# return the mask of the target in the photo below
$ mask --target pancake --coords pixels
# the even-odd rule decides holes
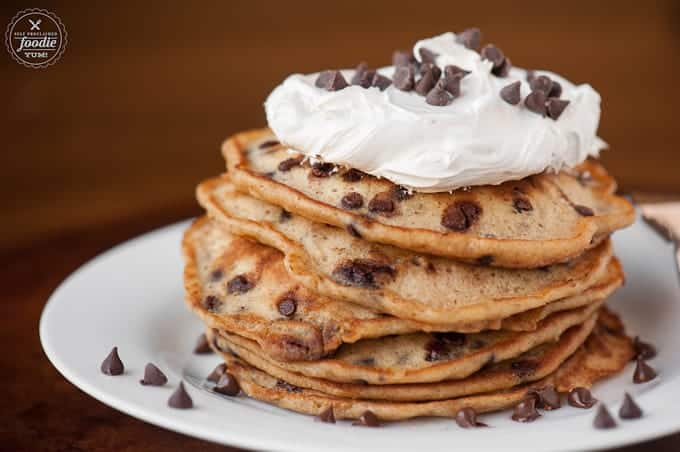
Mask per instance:
[[[229,353],[223,354],[229,370],[238,380],[242,390],[250,397],[290,410],[311,415],[318,415],[332,406],[336,419],[358,419],[365,411],[371,411],[382,421],[394,421],[426,416],[445,417],[454,417],[460,409],[468,407],[480,413],[510,408],[522,400],[532,391],[552,385],[560,392],[565,392],[577,386],[590,387],[597,381],[620,371],[634,354],[630,339],[626,337],[617,319],[605,312],[606,319],[601,327],[597,327],[582,347],[553,373],[547,377],[531,383],[509,389],[443,400],[420,402],[403,402],[347,398],[330,395],[320,391],[296,387],[251,366],[239,358]],[[617,323],[619,328],[611,328],[611,322]]]
[[[572,259],[614,231],[632,224],[634,220],[634,208],[627,200],[612,194],[616,184],[600,165],[592,161],[587,161],[575,169],[557,174],[542,174],[493,186],[478,186],[449,193],[410,193],[388,181],[326,164],[311,166],[309,160],[297,165],[298,156],[283,146],[258,146],[274,138],[268,129],[239,133],[227,140],[222,149],[232,181],[241,191],[317,222],[351,230],[368,241],[387,244],[414,251],[474,262],[482,261],[494,266],[520,268],[536,268]],[[342,201],[350,193],[355,193],[347,203]]]
[[[610,241],[606,240],[568,263],[554,265],[540,269],[509,269],[461,263],[451,259],[420,254],[359,239],[340,229],[311,221],[299,215],[290,214],[278,207],[238,192],[227,176],[203,182],[197,189],[197,197],[204,208],[225,228],[234,234],[247,236],[280,250],[285,254],[285,264],[291,276],[316,293],[362,305],[374,311],[431,324],[448,324],[502,319],[518,313],[543,306],[555,300],[580,294],[606,276],[612,253]]]

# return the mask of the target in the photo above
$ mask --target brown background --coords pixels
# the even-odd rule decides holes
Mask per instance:
[[[5,349],[17,347],[18,353],[0,353],[0,384],[9,394],[0,407],[0,449],[19,450],[169,450],[173,448],[218,449],[202,443],[162,431],[111,410],[74,389],[57,374],[42,355],[37,338],[37,320],[44,301],[59,281],[86,259],[121,240],[164,223],[199,213],[193,199],[193,186],[201,179],[222,171],[218,149],[222,139],[238,130],[265,125],[262,104],[268,92],[288,74],[334,67],[349,67],[364,59],[375,66],[388,63],[393,48],[409,48],[416,39],[473,25],[481,27],[485,41],[497,43],[517,66],[552,69],[577,82],[590,82],[603,96],[601,134],[612,146],[603,159],[625,189],[672,196],[680,193],[680,126],[676,112],[680,104],[677,80],[680,69],[680,2],[516,1],[303,1],[191,2],[3,2],[0,6],[0,27],[4,27],[15,13],[27,7],[46,7],[60,16],[67,28],[70,43],[61,61],[46,70],[23,69],[0,48],[1,123],[4,148],[0,153],[0,284],[4,294],[0,308],[0,339]],[[669,441],[654,444],[655,450],[673,450]]]

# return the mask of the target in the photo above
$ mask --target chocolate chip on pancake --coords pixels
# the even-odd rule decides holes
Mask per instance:
[[[471,201],[457,201],[446,208],[443,213],[441,223],[445,228],[458,232],[464,232],[477,222],[482,213],[482,208],[478,203]]]
[[[390,191],[393,198],[397,201],[404,201],[411,198],[413,194],[408,188],[401,185],[395,185]]]
[[[380,192],[375,195],[370,201],[368,205],[368,210],[372,213],[387,214],[392,213],[395,209],[395,205],[390,193],[388,192]]]
[[[515,406],[511,419],[517,422],[521,422],[526,423],[532,422],[541,417],[536,408],[536,397],[528,396],[518,404]]]
[[[411,66],[398,66],[395,70],[393,77],[393,83],[396,88],[402,91],[410,91],[414,89],[415,83],[415,69]]]
[[[380,427],[380,422],[377,416],[371,411],[367,410],[361,415],[357,421],[351,424],[357,426],[376,427]]]
[[[534,373],[538,366],[538,364],[536,361],[528,359],[523,359],[516,361],[512,362],[510,366],[513,371],[517,377],[523,380]]]
[[[495,69],[497,68],[492,69],[492,73],[498,77],[502,78],[507,77],[512,66],[511,60],[507,57],[506,56],[500,68]]]
[[[191,398],[187,392],[182,382],[180,382],[178,387],[173,393],[168,400],[168,404],[171,408],[182,409],[189,409],[193,407],[193,402]]]
[[[342,175],[342,179],[346,182],[357,182],[361,180],[365,175],[366,174],[361,171],[353,168],[350,168],[350,169],[343,173]]]
[[[424,63],[430,63],[434,64],[439,54],[436,53],[422,46],[419,50],[419,54],[421,58],[421,62]]]
[[[378,87],[382,91],[383,91],[392,84],[392,80],[385,76],[376,72],[373,75],[371,79],[371,87]]]
[[[358,238],[362,238],[362,236],[354,224],[348,224],[346,227],[347,232],[353,237]]]
[[[562,92],[562,88],[560,83],[554,80],[552,80],[552,86],[548,94],[549,99],[550,98],[558,98],[561,96]]]
[[[549,77],[544,75],[540,75],[533,78],[529,83],[530,87],[532,91],[542,91],[547,97],[552,90],[553,82]]]
[[[480,53],[482,58],[491,62],[492,66],[491,72],[495,75],[497,75],[505,70],[504,65],[505,67],[506,58],[502,51],[499,48],[492,44],[488,44],[483,47]]]
[[[145,367],[144,376],[142,380],[140,380],[140,384],[145,385],[157,386],[161,386],[165,384],[168,380],[166,376],[158,367],[151,363],[147,363]]]
[[[435,82],[440,79],[441,75],[442,72],[440,67],[433,63],[423,63],[419,68],[419,72],[421,76],[427,72],[432,72],[433,78]]]
[[[390,265],[368,259],[354,259],[343,263],[336,267],[332,274],[335,280],[345,285],[369,288],[376,288],[383,279],[387,278],[392,279],[396,273],[395,269]]]
[[[318,419],[322,422],[335,424],[336,422],[334,411],[332,406],[330,406],[327,408],[319,414]]]
[[[458,77],[461,79],[471,73],[471,71],[466,70],[455,65],[446,65],[444,68],[444,76],[451,77]]]
[[[329,177],[336,169],[335,164],[328,162],[317,162],[312,165],[311,172],[312,176],[316,177],[321,178]]]
[[[277,303],[277,309],[280,314],[286,317],[290,317],[294,315],[297,309],[297,302],[292,295],[287,295],[281,300]]]
[[[217,383],[222,375],[226,372],[227,367],[225,363],[219,363],[215,368],[206,378],[206,380],[215,383]]]
[[[567,106],[569,105],[570,101],[550,97],[547,102],[547,113],[550,118],[556,121],[561,115]]]
[[[617,425],[615,421],[604,404],[600,404],[596,415],[593,422],[594,427],[598,429],[610,429],[616,427]]]
[[[500,97],[506,102],[511,105],[518,105],[521,100],[521,96],[520,89],[521,83],[519,80],[508,85],[501,89],[500,93]]]
[[[258,146],[260,150],[261,149],[265,149],[273,147],[278,145],[281,143],[277,140],[275,140],[271,139],[273,140],[268,140],[264,141]]]
[[[328,91],[336,91],[341,90],[349,86],[340,71],[334,70],[327,70],[321,72],[317,78],[315,82],[316,87],[324,89]]]
[[[533,70],[528,70],[526,71],[525,80],[529,83],[531,83],[532,80],[537,77],[536,72]]]
[[[494,260],[494,259],[493,255],[483,255],[476,259],[477,264],[483,266],[488,266],[492,264]]]
[[[624,399],[621,407],[619,411],[619,417],[623,419],[637,419],[642,417],[643,413],[641,409],[627,392],[624,395]]]
[[[280,379],[278,379],[275,386],[277,389],[281,389],[287,392],[293,393],[297,393],[302,392],[301,388],[285,381]]]
[[[426,103],[435,106],[445,106],[449,104],[453,101],[452,95],[448,92],[446,79],[441,79],[436,83],[435,87],[430,90],[426,97]]]
[[[292,218],[292,214],[288,211],[284,209],[281,209],[279,216],[279,220],[278,218],[279,223],[284,223],[291,219]]]
[[[561,401],[560,394],[556,390],[554,386],[548,386],[531,392],[536,396],[537,400],[537,407],[548,411],[558,409],[561,407]]]
[[[392,58],[392,62],[395,67],[408,66],[416,63],[416,60],[411,52],[406,51],[402,50],[397,50],[393,52]]]
[[[590,408],[596,404],[598,400],[592,396],[592,394],[589,389],[582,387],[575,387],[569,391],[567,398],[569,405],[573,407],[586,409]]]
[[[244,274],[236,276],[230,280],[227,284],[227,290],[228,294],[241,293],[245,293],[252,289],[255,285],[255,282],[251,278]]]
[[[477,421],[477,415],[474,409],[467,407],[458,411],[455,416],[455,420],[458,426],[462,428],[470,428],[487,427],[487,425],[483,423]]]
[[[113,348],[109,354],[102,363],[100,367],[102,373],[107,375],[114,376],[120,375],[124,373],[124,365],[119,356],[117,347],[113,347]]]
[[[645,362],[642,358],[638,357],[636,360],[636,366],[634,371],[633,380],[634,383],[639,384],[648,382],[656,378],[657,374],[655,370]]]
[[[524,103],[528,110],[540,115],[545,116],[547,112],[546,104],[547,98],[546,94],[542,91],[533,91],[525,98]]]
[[[578,213],[581,215],[586,217],[595,215],[594,214],[594,212],[592,208],[582,205],[576,205],[577,204],[573,205],[573,207],[576,211]]]
[[[238,395],[240,391],[240,386],[237,380],[234,375],[228,372],[224,372],[220,377],[217,383],[213,389],[215,392],[232,397]]]
[[[447,92],[451,94],[454,99],[460,95],[460,84],[462,77],[459,73],[456,75],[446,75],[439,81],[443,83],[445,88]]]
[[[375,71],[369,70],[367,63],[361,62],[356,68],[353,76],[350,81],[351,85],[356,85],[360,86],[364,88],[368,88],[371,86],[371,82]]]
[[[216,282],[222,279],[224,275],[224,274],[223,270],[218,268],[218,269],[213,270],[213,271],[210,275],[210,277],[211,281]]]
[[[432,338],[425,346],[425,361],[431,362],[447,360],[457,355],[460,349],[466,342],[466,337],[464,334],[456,333],[435,333]]]
[[[481,41],[481,33],[479,28],[472,27],[474,28],[469,28],[460,33],[456,34],[456,42],[457,42],[463,45],[467,48],[472,50],[476,50],[479,48]]]
[[[528,197],[523,193],[518,190],[513,190],[512,200],[515,211],[519,213],[531,211],[534,209]]]
[[[363,197],[360,193],[356,192],[350,192],[343,196],[341,200],[341,206],[346,209],[351,209],[349,210],[357,209],[362,207],[364,202]]]
[[[205,334],[201,334],[198,338],[195,346],[193,350],[193,354],[211,354],[213,351],[207,339]]]
[[[652,344],[642,341],[638,335],[634,339],[633,344],[635,352],[635,358],[639,357],[644,360],[653,359],[657,354],[656,348]]]
[[[294,157],[288,158],[280,162],[277,167],[279,171],[284,172],[288,172],[293,168],[300,165],[303,160],[303,156]]]
[[[436,72],[431,68],[426,68],[422,74],[420,78],[415,85],[415,91],[422,96],[427,96],[428,94],[435,86],[439,77],[435,77]]]
[[[203,306],[209,311],[213,311],[217,309],[217,308],[220,304],[219,298],[213,295],[207,295],[203,300]]]

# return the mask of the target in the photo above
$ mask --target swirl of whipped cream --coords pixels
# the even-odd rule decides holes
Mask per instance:
[[[268,124],[281,142],[306,155],[338,164],[350,166],[421,192],[440,192],[468,186],[503,183],[546,171],[575,166],[590,156],[596,156],[607,145],[596,136],[600,115],[600,95],[589,85],[575,85],[556,74],[538,70],[535,75],[547,75],[562,85],[562,98],[570,102],[557,121],[528,111],[523,105],[513,106],[501,99],[499,91],[511,82],[520,81],[522,99],[531,92],[524,69],[512,68],[508,77],[500,78],[490,74],[492,62],[481,59],[480,54],[457,43],[453,32],[445,34],[417,42],[413,54],[419,60],[419,48],[424,47],[438,54],[436,64],[441,67],[452,64],[472,72],[461,80],[461,95],[446,106],[433,106],[426,103],[424,98],[413,91],[405,92],[391,86],[384,90],[354,86],[331,92],[315,87],[316,74],[290,76],[270,94],[265,103]],[[377,71],[391,78],[395,67],[385,67]],[[344,69],[343,76],[349,81],[354,71]]]

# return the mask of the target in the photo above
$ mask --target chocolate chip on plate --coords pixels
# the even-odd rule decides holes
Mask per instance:
[[[124,365],[119,356],[117,347],[113,347],[113,348],[109,354],[102,363],[100,368],[102,373],[107,375],[114,376],[120,375],[124,373]]]
[[[483,423],[477,421],[477,415],[474,409],[467,407],[458,411],[455,416],[455,420],[458,426],[462,428],[468,428],[487,427],[487,425]]]
[[[511,418],[517,422],[523,422],[525,423],[532,422],[541,417],[536,408],[536,397],[529,396],[516,405]]]
[[[642,358],[638,357],[636,360],[636,366],[634,372],[633,378],[633,382],[637,384],[648,382],[656,378],[657,374],[655,370],[645,362]]]
[[[424,63],[430,63],[434,64],[439,54],[436,53],[422,46],[419,50],[419,54],[421,58],[421,62]]]
[[[343,196],[341,200],[341,206],[346,209],[351,209],[349,210],[357,209],[362,207],[364,202],[363,197],[360,193],[354,192],[350,192]]]
[[[193,407],[193,402],[191,398],[187,392],[182,382],[180,382],[178,387],[173,393],[168,400],[168,406],[178,409],[189,409]]]
[[[336,422],[334,411],[332,406],[330,406],[327,408],[318,415],[318,419],[322,422],[335,424]]]
[[[525,98],[524,103],[528,110],[540,115],[545,116],[547,112],[546,104],[547,98],[545,93],[541,91],[533,91]]]
[[[534,77],[529,84],[532,91],[542,91],[547,97],[551,91],[553,85],[553,81],[549,77],[544,75]]]
[[[415,84],[415,70],[410,66],[398,66],[395,70],[393,77],[393,83],[396,88],[403,91],[410,91],[414,88]]]
[[[480,205],[471,201],[457,201],[446,208],[443,213],[441,223],[446,228],[457,232],[461,232],[467,230],[478,220],[482,213],[482,209]]]
[[[645,360],[654,358],[657,354],[656,348],[652,344],[642,341],[638,335],[634,339],[633,344],[635,352],[635,357],[639,357]]]
[[[324,89],[328,91],[334,91],[341,90],[347,87],[348,85],[342,74],[340,71],[334,70],[327,70],[321,72],[317,78],[315,82],[316,87]]]
[[[241,293],[247,292],[252,289],[255,285],[254,281],[245,274],[241,274],[236,276],[230,280],[227,284],[227,290],[228,294]]]
[[[594,427],[598,429],[610,429],[616,427],[617,425],[615,421],[604,404],[600,404],[596,415],[593,422]]]
[[[479,28],[472,27],[474,28],[469,28],[460,33],[456,34],[456,42],[457,42],[463,45],[467,48],[472,50],[476,50],[479,48],[481,41],[481,33]]]
[[[521,100],[521,96],[520,89],[521,83],[520,81],[516,81],[502,88],[500,92],[500,97],[506,102],[511,105],[518,105]]]
[[[357,421],[351,424],[357,426],[376,427],[380,426],[380,422],[376,415],[372,411],[368,410],[361,415]]]
[[[145,367],[144,376],[142,380],[140,380],[140,384],[144,385],[157,386],[161,386],[165,384],[168,380],[165,374],[156,366],[152,363],[147,363]]]
[[[624,393],[624,400],[621,407],[619,411],[619,417],[623,419],[637,419],[642,417],[643,413],[641,409],[628,393]]]
[[[227,367],[225,363],[219,363],[215,368],[206,378],[206,380],[215,383],[217,383],[222,375],[226,372]]]
[[[589,389],[582,387],[575,387],[569,391],[567,398],[569,405],[573,407],[587,409],[592,407],[597,403],[597,399],[593,397]]]
[[[426,101],[429,105],[438,106],[445,106],[449,104],[453,101],[453,97],[447,89],[447,84],[446,79],[441,79],[436,83],[435,87],[430,90],[426,97]],[[451,82],[455,84],[456,80]],[[458,82],[460,81],[456,79]]]
[[[556,390],[554,386],[546,386],[546,387],[533,391],[533,393],[537,399],[537,407],[548,411],[558,409],[561,407],[561,401],[560,394]]]
[[[287,296],[277,303],[277,308],[280,314],[286,317],[290,317],[294,315],[297,309],[297,303],[295,299],[291,296]]]
[[[240,391],[240,386],[236,378],[230,372],[224,372],[220,377],[213,390],[218,393],[232,397],[238,395]]]
[[[207,339],[205,334],[201,334],[198,338],[195,346],[193,352],[195,354],[211,354],[213,351]]]
[[[559,118],[568,105],[569,105],[570,101],[556,98],[549,98],[547,102],[547,114],[551,119],[556,120]]]

